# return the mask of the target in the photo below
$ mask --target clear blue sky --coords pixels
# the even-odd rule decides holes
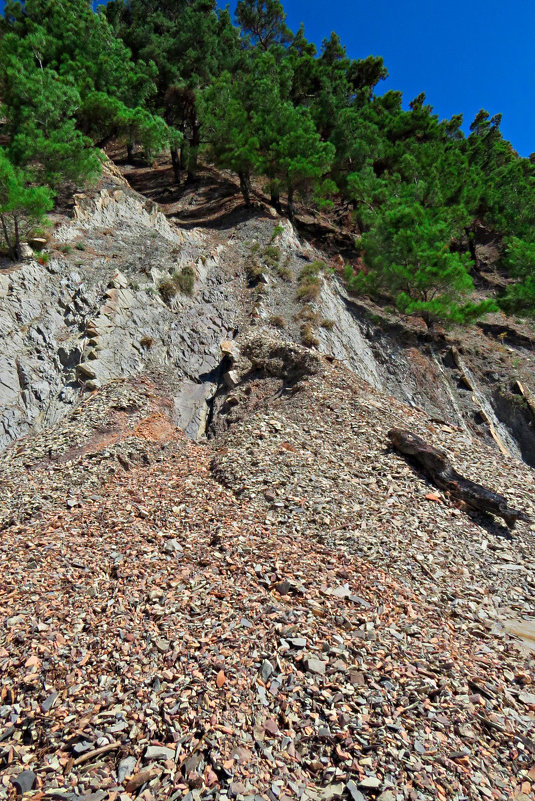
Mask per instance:
[[[406,104],[423,90],[441,118],[463,112],[466,128],[481,108],[485,108],[492,114],[503,113],[502,131],[522,156],[535,151],[535,3],[528,0],[367,0],[283,0],[290,28],[297,29],[302,20],[308,38],[318,44],[334,30],[339,34],[351,57],[360,58],[370,54],[383,56],[390,77],[382,86],[402,91]]]
[[[530,0],[376,0],[372,3],[368,0],[283,0],[290,27],[295,30],[303,20],[308,38],[318,44],[334,30],[339,33],[351,57],[360,58],[370,54],[383,56],[390,75],[383,87],[402,90],[406,104],[423,90],[441,118],[463,112],[466,128],[480,108],[485,108],[492,114],[503,113],[502,131],[522,156],[535,151],[535,4]]]

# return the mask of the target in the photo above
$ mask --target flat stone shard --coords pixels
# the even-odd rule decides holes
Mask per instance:
[[[230,389],[234,389],[239,383],[239,375],[234,369],[225,373],[223,377],[225,385]]]
[[[37,776],[33,771],[27,770],[21,773],[11,781],[19,793],[22,795],[30,791],[34,788]]]
[[[154,760],[156,761],[161,760],[173,759],[175,755],[175,750],[167,747],[161,746],[148,746],[145,753],[145,760]]]
[[[326,667],[327,663],[316,658],[308,658],[306,661],[306,667],[308,672],[313,673],[319,675],[325,675]]]

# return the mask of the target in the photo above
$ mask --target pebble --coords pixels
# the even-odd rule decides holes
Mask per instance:
[[[347,782],[346,788],[350,795],[353,801],[366,801],[365,797],[358,789],[356,784],[352,779]]]
[[[180,543],[179,543],[177,539],[170,539],[165,542],[164,547],[164,551],[169,554],[176,553],[182,551],[182,547]]]
[[[175,756],[175,750],[167,747],[159,746],[148,746],[145,752],[145,760],[160,760],[173,759]]]
[[[306,661],[306,666],[308,671],[319,675],[325,675],[326,667],[327,663],[323,661],[319,660],[315,658],[308,658]]]
[[[359,789],[377,789],[381,786],[382,782],[381,780],[374,776],[369,776],[362,779],[358,784]]]
[[[24,770],[15,777],[11,779],[19,794],[23,794],[32,790],[34,787],[37,777],[35,772],[28,770]]]
[[[263,680],[266,681],[270,678],[274,670],[273,666],[270,661],[264,660],[262,664],[260,673]]]
[[[117,771],[117,780],[119,784],[123,784],[125,779],[130,776],[131,776],[136,766],[137,762],[136,757],[130,756],[120,760]]]

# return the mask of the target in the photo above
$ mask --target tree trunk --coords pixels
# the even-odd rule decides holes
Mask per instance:
[[[127,159],[129,163],[131,163],[133,158],[134,147],[134,143],[127,143]]]
[[[250,208],[251,202],[250,194],[251,190],[251,186],[250,177],[248,173],[244,172],[239,172],[240,187],[246,206]]]
[[[294,188],[290,186],[288,189],[288,217],[291,222],[293,222],[295,218],[294,199]]]
[[[11,242],[7,226],[4,215],[0,215],[4,236],[8,250],[10,258],[14,261],[16,260],[16,249],[12,242]]]
[[[282,213],[282,209],[280,199],[280,193],[278,185],[273,184],[271,185],[270,194],[271,204],[279,214]]]
[[[188,162],[187,182],[191,182],[196,180],[197,166],[198,152],[200,144],[200,137],[201,127],[200,122],[196,121],[192,126],[192,136],[190,144],[190,150]]]
[[[179,156],[179,167],[182,171],[186,168],[186,164],[187,158],[186,158],[188,150],[188,143],[186,139],[183,139],[180,147]]]
[[[13,249],[15,256],[15,258],[20,259],[21,255],[19,224],[16,214],[14,214],[14,238]]]
[[[468,506],[478,511],[495,515],[504,519],[508,527],[512,529],[518,519],[531,522],[530,518],[523,512],[509,506],[506,498],[485,487],[466,478],[456,472],[449,461],[445,452],[431,446],[424,440],[410,431],[394,428],[387,433],[393,447],[413,460],[427,477],[439,488],[449,492],[451,496],[462,501]]]
[[[180,182],[180,177],[181,161],[179,152],[176,147],[171,147],[170,152],[175,180],[179,185]]]

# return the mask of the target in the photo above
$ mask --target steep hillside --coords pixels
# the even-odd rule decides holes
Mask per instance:
[[[74,199],[73,211],[57,217],[46,259],[31,258],[1,273],[2,454],[0,645],[0,798],[120,799],[326,800],[528,799],[535,787],[535,706],[533,636],[535,452],[531,396],[534,354],[529,331],[500,316],[472,329],[429,330],[415,318],[402,318],[348,294],[338,273],[334,240],[316,220],[295,227],[261,203],[244,210],[229,175],[207,171],[199,184],[171,196],[163,169],[128,172],[129,182],[111,167],[96,189]],[[511,532],[496,518],[475,514],[433,486],[387,443],[391,426],[405,427],[445,450],[458,472],[493,489],[529,516]],[[183,268],[193,268],[194,287],[179,283]]]
[[[169,169],[129,171],[129,179],[148,193],[150,200],[132,190],[117,170],[109,168],[96,190],[74,198],[73,220],[59,216],[52,236],[50,261],[44,265],[32,259],[17,267],[0,270],[0,328],[4,344],[0,349],[0,442],[3,446],[29,431],[55,423],[76,401],[83,387],[90,391],[113,379],[164,369],[175,384],[176,422],[192,436],[202,433],[208,410],[205,403],[216,391],[222,369],[220,343],[253,326],[276,330],[283,339],[304,342],[334,356],[377,389],[383,390],[435,417],[462,427],[471,436],[497,442],[502,451],[535,464],[535,404],[533,400],[533,332],[498,314],[479,327],[430,333],[417,317],[402,318],[348,294],[336,271],[340,263],[331,237],[321,225],[310,224],[299,236],[293,226],[260,201],[252,212],[241,206],[235,185],[220,173],[207,173],[205,181],[175,199],[169,196]],[[192,294],[184,294],[173,281],[185,268],[194,270]]]

